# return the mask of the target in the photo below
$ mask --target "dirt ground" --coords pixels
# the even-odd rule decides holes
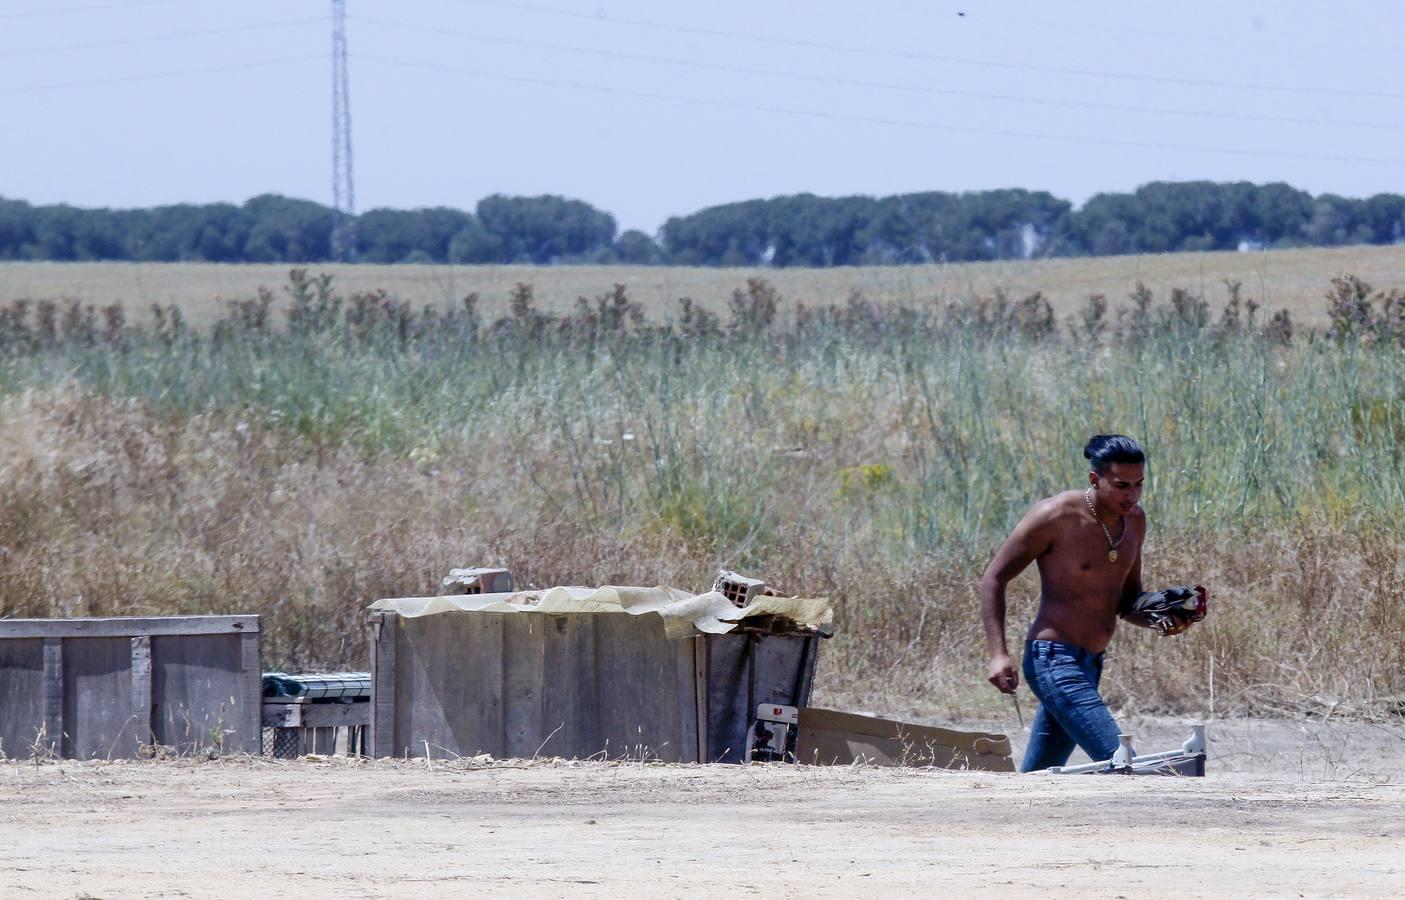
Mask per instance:
[[[757,895],[776,897],[900,896],[935,889],[974,898],[1078,893],[1098,897],[1301,896],[1385,897],[1405,895],[1405,726],[1303,722],[1211,722],[1210,774],[1205,779],[1038,775],[853,768],[700,766],[560,761],[363,761],[326,757],[284,762],[257,758],[0,765],[0,897],[407,897],[424,895],[622,897]],[[1180,742],[1179,723],[1137,722],[1143,751]]]

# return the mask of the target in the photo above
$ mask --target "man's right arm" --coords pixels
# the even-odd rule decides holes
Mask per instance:
[[[1018,686],[1018,676],[1007,648],[1005,632],[1006,606],[1006,586],[1032,562],[1048,550],[1052,543],[1051,530],[1056,508],[1052,500],[1044,500],[1032,507],[998,550],[982,576],[979,587],[982,619],[989,658],[988,680],[1002,692],[1013,694]]]

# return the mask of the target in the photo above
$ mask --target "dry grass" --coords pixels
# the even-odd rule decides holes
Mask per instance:
[[[510,445],[485,441],[430,468],[403,460],[364,457],[345,448],[322,456],[299,441],[235,417],[163,418],[132,402],[107,401],[68,387],[13,396],[0,405],[4,483],[0,589],[9,615],[132,615],[239,612],[264,614],[267,660],[294,668],[366,665],[362,609],[377,597],[434,593],[438,578],[453,565],[474,562],[506,563],[526,583],[664,583],[701,590],[719,565],[735,561],[669,529],[624,523],[582,529],[573,514],[543,504]],[[1405,689],[1405,647],[1399,637],[1405,582],[1405,543],[1397,532],[1312,525],[1259,527],[1246,523],[1232,533],[1156,535],[1148,548],[1148,582],[1175,583],[1191,572],[1216,588],[1212,618],[1183,638],[1165,641],[1141,631],[1118,638],[1107,695],[1127,713],[1207,712],[1209,670],[1214,660],[1217,714],[1306,712],[1384,715],[1399,711]],[[882,546],[804,522],[820,515],[833,485],[797,482],[793,494],[769,498],[777,518],[795,520],[752,565],[789,590],[836,597],[841,615],[841,636],[826,645],[821,678],[824,691],[882,708],[903,701],[936,703],[956,717],[990,709],[1000,702],[984,683],[975,581],[984,560],[980,553],[936,553],[884,559]],[[1011,587],[1012,638],[1033,613],[1037,583],[1029,573]]]
[[[539,304],[552,312],[568,309],[579,296],[595,296],[620,283],[655,316],[673,312],[678,298],[689,296],[713,312],[723,310],[732,292],[752,276],[763,275],[784,295],[814,305],[843,302],[854,289],[871,299],[916,305],[990,295],[999,289],[1016,298],[1041,290],[1061,316],[1081,306],[1090,294],[1103,294],[1116,304],[1126,297],[1140,280],[1160,296],[1179,286],[1216,299],[1226,278],[1243,282],[1245,293],[1263,302],[1268,310],[1287,310],[1303,325],[1324,323],[1322,297],[1328,278],[1349,271],[1374,284],[1399,285],[1405,272],[1405,252],[1399,247],[1360,246],[1247,253],[1191,253],[920,266],[766,270],[666,267],[582,266],[545,267],[396,265],[318,266],[315,271],[332,272],[343,292],[383,289],[411,302],[451,307],[468,293],[479,293],[491,315],[501,310],[512,287],[522,281],[535,285]],[[252,296],[260,286],[276,287],[286,282],[287,265],[4,262],[0,264],[0,304],[19,298],[73,298],[100,306],[120,300],[130,308],[145,309],[154,303],[180,305],[195,326],[207,325],[223,312],[223,301]]]
[[[1119,638],[1109,696],[1131,712],[1205,711],[1213,666],[1217,712],[1399,712],[1405,694],[1405,543],[1394,520],[1405,503],[1405,329],[1396,294],[1372,294],[1339,280],[1339,322],[1374,322],[1356,338],[1290,335],[1262,317],[1214,318],[1192,294],[1059,324],[1040,302],[905,308],[854,302],[779,318],[772,290],[759,281],[729,300],[729,319],[683,318],[667,329],[619,294],[553,319],[519,294],[511,315],[491,324],[470,305],[430,318],[380,295],[334,296],[309,283],[291,321],[246,302],[204,333],[176,327],[167,311],[156,328],[59,304],[0,307],[0,568],[0,616],[262,613],[269,664],[291,668],[366,665],[362,610],[376,598],[428,593],[454,565],[507,564],[525,584],[667,584],[700,590],[720,566],[754,572],[795,593],[834,597],[842,631],[823,657],[825,690],[890,707],[901,698],[942,698],[954,715],[1000,703],[984,681],[974,582],[995,545],[1033,499],[1080,483],[1078,449],[1091,431],[1133,432],[1152,449],[1148,583],[1207,582],[1218,598],[1210,621],[1166,643],[1140,632]],[[1013,590],[1012,637],[1032,614],[1034,576],[1025,576]]]

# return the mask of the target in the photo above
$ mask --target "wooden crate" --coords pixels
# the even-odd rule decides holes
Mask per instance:
[[[263,754],[280,758],[294,758],[307,754],[366,756],[365,737],[370,721],[370,701],[363,699],[352,702],[320,702],[301,697],[293,698],[264,698],[262,706],[262,725],[266,732],[263,744]]]
[[[486,753],[498,758],[535,756],[645,758],[687,762],[742,762],[749,724],[758,703],[807,704],[818,650],[819,637],[733,633],[672,640],[665,637],[662,619],[655,614],[593,613],[562,614],[463,612],[408,618],[377,612],[370,615],[372,662],[371,754],[375,756],[469,756]]]
[[[259,616],[191,616],[148,618],[21,619],[0,620],[0,751],[11,758],[45,755],[79,759],[135,757],[157,744],[185,754],[210,749],[259,753],[261,693]]]

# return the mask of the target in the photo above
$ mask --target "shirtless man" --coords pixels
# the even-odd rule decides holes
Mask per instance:
[[[1109,760],[1117,748],[1119,729],[1098,692],[1105,649],[1111,641],[1119,615],[1131,624],[1152,627],[1144,616],[1124,610],[1143,591],[1141,550],[1147,525],[1138,503],[1144,482],[1144,453],[1136,441],[1123,435],[1096,435],[1083,450],[1090,465],[1088,489],[1067,491],[1036,503],[1014,529],[989,564],[980,582],[982,616],[990,660],[988,680],[1004,693],[1014,694],[1019,680],[1005,641],[1006,586],[1032,562],[1037,562],[1041,583],[1040,607],[1027,635],[1022,668],[1026,681],[1040,701],[1021,769],[1023,773],[1066,764],[1076,743],[1095,761]],[[1166,632],[1176,635],[1190,626],[1183,621]]]

